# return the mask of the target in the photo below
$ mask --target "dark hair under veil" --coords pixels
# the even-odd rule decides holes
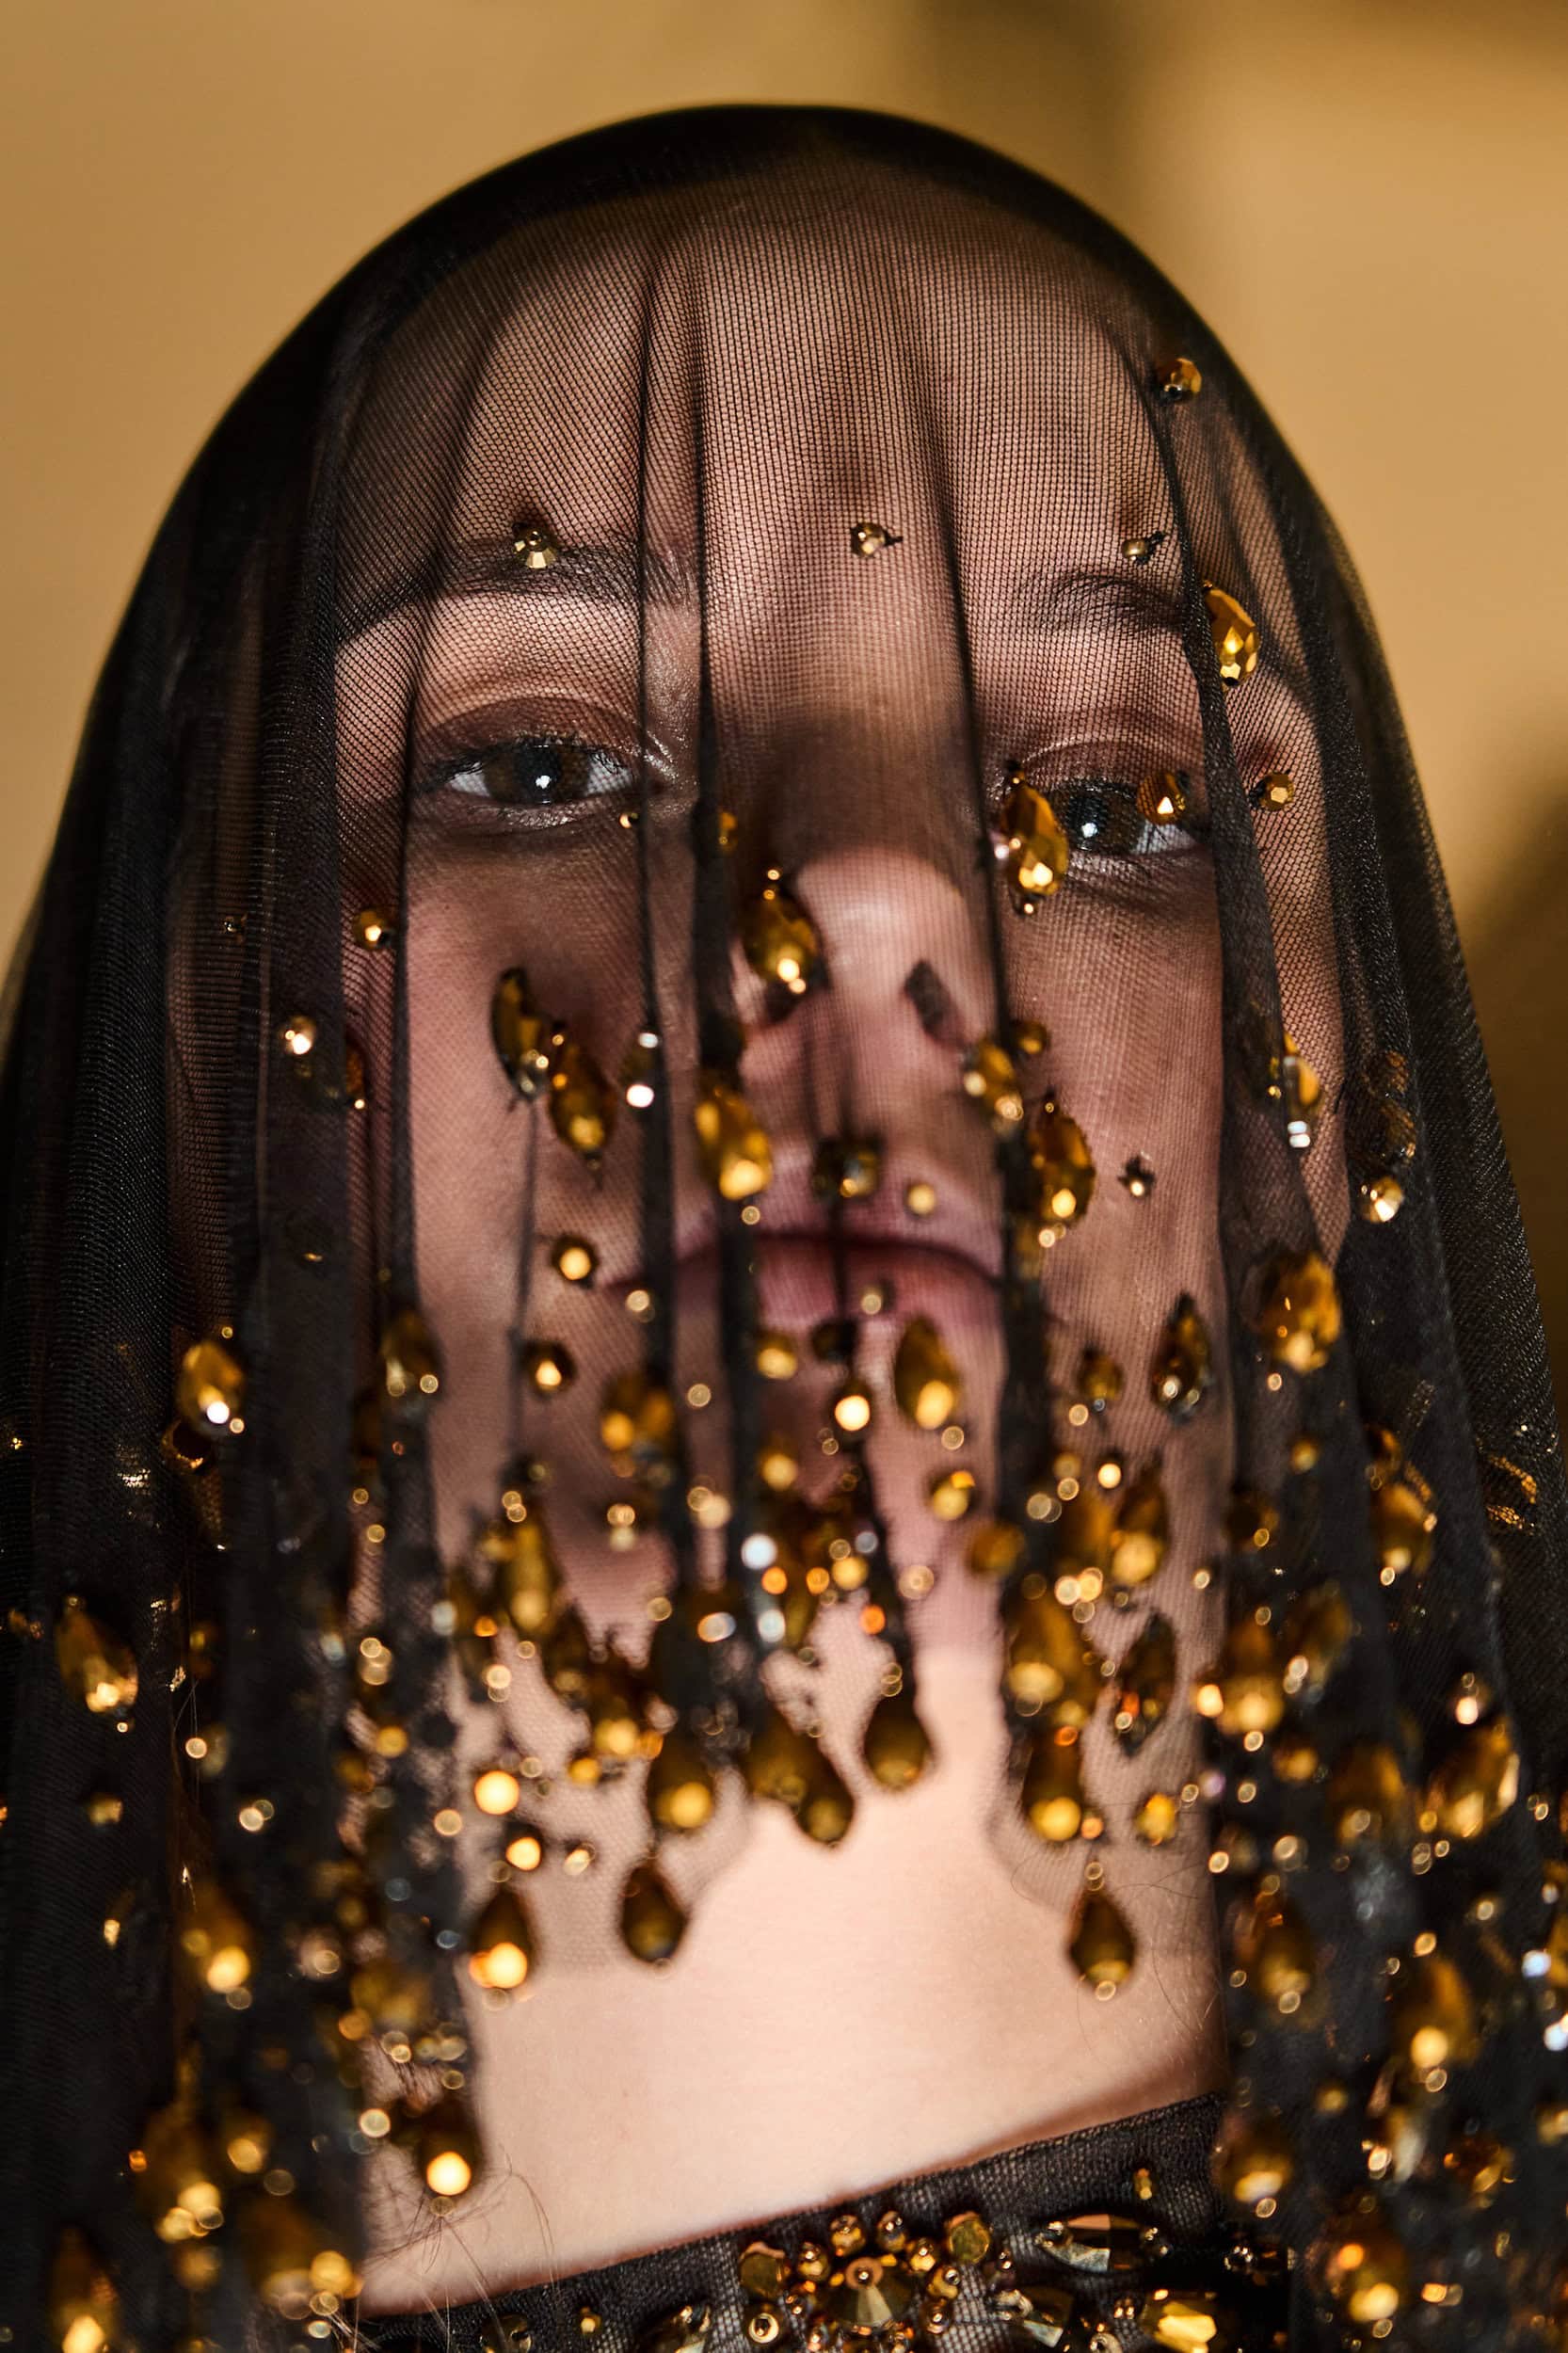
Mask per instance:
[[[985,1825],[1010,1866],[1073,1888],[1072,1957],[1104,1994],[1138,1964],[1117,1878],[1136,1842],[1119,1801],[1096,1813],[1080,1760],[1202,1736],[1206,1759],[1179,1809],[1208,1851],[1233,2072],[1215,2171],[1251,2238],[1292,2252],[1292,2343],[1557,2344],[1568,2328],[1568,1967],[1564,1482],[1535,1294],[1443,879],[1368,606],[1332,521],[1222,346],[1151,264],[1064,191],[976,145],[887,117],[820,109],[722,108],[620,124],[512,163],[429,210],[353,270],[272,356],[212,436],[163,524],[106,663],[8,1002],[3,1126],[5,2342],[27,2348],[280,2341],[349,2302],[363,2245],[364,2057],[395,2067],[390,2136],[440,2195],[472,2171],[458,1973],[504,1988],[531,1960],[526,1872],[501,1870],[478,1921],[456,1858],[458,1719],[517,1684],[583,1729],[578,1782],[648,1785],[646,1850],[620,1858],[599,1963],[667,1966],[735,1804],[775,1800],[832,1844],[860,1786],[941,1769],[921,1742],[919,1554],[878,1500],[879,1448],[926,1446],[931,1534],[994,1601],[1011,1773]],[[871,1376],[872,1301],[848,1280],[857,1216],[941,1220],[942,1203],[880,1168],[877,1093],[798,872],[822,846],[919,864],[906,996],[949,1100],[930,1142],[985,1162],[996,1379],[919,1316]],[[492,659],[569,610],[616,739],[438,740],[424,691],[455,626]],[[773,1433],[794,1343],[759,1320],[756,1248],[778,1193],[832,1249],[840,1301],[800,1356],[829,1399],[811,1465]],[[480,1223],[517,1273],[492,1429],[458,1400],[469,1346],[442,1325],[430,1272]],[[882,1665],[874,1712],[848,1724],[783,1698],[824,1597],[853,1600]],[[1206,1428],[1224,1433],[1224,1492],[1199,1531],[1213,1640],[1160,1661],[1169,1529],[1207,1504],[1185,1465]],[[585,1506],[604,1557],[666,1582],[645,1657],[564,1581],[551,1524]],[[480,1040],[486,1113],[416,1188],[419,1073]],[[1139,1310],[1138,1358],[1112,1365],[1080,1312],[1098,1249]],[[463,1422],[485,1472],[455,1498],[472,1543],[443,1540],[430,1465]],[[715,1303],[697,1481],[686,1298],[704,1251]],[[1134,1130],[1170,1132],[1207,1057],[1216,1126],[1187,1160]],[[936,907],[972,916],[984,1004],[956,987]],[[1062,712],[1119,735],[1120,767],[1056,743]],[[503,898],[442,893],[456,858],[515,874]]]

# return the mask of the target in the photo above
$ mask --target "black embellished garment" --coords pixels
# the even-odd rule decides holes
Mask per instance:
[[[280,347],[213,434],[161,528],[95,694],[56,849],[8,991],[0,1125],[5,1756],[0,1903],[7,2087],[0,2343],[72,2353],[386,2345],[903,2348],[1568,2345],[1568,1509],[1536,1301],[1443,881],[1368,605],[1331,520],[1221,344],[1151,264],[1067,194],[984,149],[891,117],[740,107],[647,119],[523,158],[438,204],[358,265]],[[1224,2006],[1226,2091],[901,2179],[866,2152],[865,2197],[397,2319],[358,2310],[384,2221],[455,2228],[488,2190],[549,1986],[595,1970],[642,1989],[695,1965],[727,1871],[776,1829],[853,1894],[875,1810],[931,1804],[964,1769],[981,1793],[951,1833],[1048,1924],[1038,2001],[1072,2036],[1141,2043],[1177,1953]],[[1016,2065],[961,2031],[949,2072]],[[984,1709],[953,1712],[961,1659],[981,1662]],[[867,1960],[845,2032],[877,2017]]]

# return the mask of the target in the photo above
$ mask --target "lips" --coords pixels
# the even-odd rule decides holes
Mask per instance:
[[[968,1253],[903,1237],[846,1235],[840,1255],[825,1230],[758,1230],[753,1246],[760,1319],[767,1325],[798,1330],[838,1314],[865,1315],[861,1302],[872,1285],[886,1292],[882,1307],[873,1311],[900,1323],[913,1311],[928,1315],[944,1330],[993,1327],[997,1275]],[[720,1306],[720,1254],[712,1241],[678,1263],[678,1296],[681,1307],[716,1314]],[[839,1264],[844,1272],[840,1301]]]

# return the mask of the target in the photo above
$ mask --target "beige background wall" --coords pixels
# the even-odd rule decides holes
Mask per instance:
[[[517,152],[615,116],[704,99],[821,99],[921,113],[1013,152],[1106,211],[1196,300],[1271,407],[1344,528],[1383,629],[1455,895],[1562,1376],[1568,1369],[1568,7],[1549,0],[1270,0],[1232,12],[1178,0],[54,0],[7,11],[0,148],[5,319],[3,640],[8,653],[0,782],[0,947],[8,948],[47,850],[88,687],[157,517],[207,427],[270,345],[363,248],[432,198]]]

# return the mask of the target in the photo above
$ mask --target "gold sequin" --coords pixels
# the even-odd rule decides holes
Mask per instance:
[[[1172,402],[1185,402],[1195,398],[1201,390],[1203,380],[1201,372],[1194,361],[1185,356],[1176,356],[1160,365],[1156,374],[1157,388],[1161,396]]]
[[[512,541],[513,552],[525,569],[541,570],[552,567],[560,559],[561,548],[544,523],[536,521],[521,521],[515,527]]]

